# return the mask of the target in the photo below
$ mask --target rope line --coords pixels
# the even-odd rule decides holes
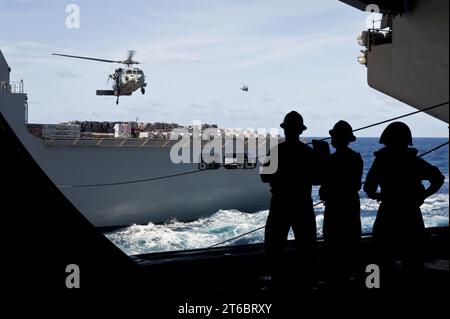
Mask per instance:
[[[248,232],[247,232],[237,236],[223,241],[215,244],[208,247],[206,248],[212,248],[237,239],[248,235],[257,231],[265,228],[266,227],[265,225]],[[324,203],[324,201],[321,201],[316,203],[312,206],[314,207]]]
[[[206,248],[213,248],[220,245],[233,241],[237,239],[248,235],[257,231],[265,228],[266,226],[265,225],[250,231],[242,234],[232,238],[223,241],[215,244],[208,247]],[[436,150],[441,148],[449,144],[449,141],[447,141],[417,156],[420,158],[431,153]],[[314,204],[313,207],[317,206],[324,203],[324,201],[321,201]],[[361,183],[364,184],[364,182]]]
[[[406,117],[410,116],[423,112],[443,106],[449,104],[449,101],[441,103],[429,107],[401,115],[396,117],[381,121],[368,125],[355,129],[351,132],[356,132],[383,124],[400,119]],[[332,138],[330,137],[326,137],[318,140],[323,141],[324,141]],[[312,142],[308,142],[307,144],[312,144]]]
[[[162,176],[150,178],[117,182],[108,183],[90,184],[61,185],[56,187],[63,188],[89,187],[100,187],[121,185],[128,184],[139,183],[158,180],[192,174],[207,170],[200,169],[181,173]],[[402,118],[446,105],[450,103],[448,101],[446,102],[440,103],[429,107],[412,112],[399,116],[378,122],[365,126],[352,130],[354,132],[358,131],[379,125]],[[324,141],[329,139],[332,137],[326,137],[319,140]],[[309,142],[306,144],[310,144],[313,142]],[[262,156],[257,156],[258,158]]]
[[[420,158],[433,152],[436,150],[441,148],[449,144],[449,141],[447,141],[423,153],[418,156]]]
[[[136,180],[124,181],[120,182],[108,183],[93,184],[71,185],[62,185],[57,187],[63,188],[67,188],[74,187],[72,188],[81,187],[89,187],[108,186],[121,185],[128,184],[145,182],[150,181],[159,180],[168,178],[175,177],[192,174],[195,173],[203,171],[208,171],[206,170],[192,170],[194,171],[190,171],[176,174],[162,176],[151,178]]]

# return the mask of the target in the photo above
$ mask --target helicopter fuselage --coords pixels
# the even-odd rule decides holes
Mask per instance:
[[[135,91],[139,89],[144,93],[147,85],[145,82],[145,76],[142,70],[135,68],[118,68],[111,76],[114,82],[113,85],[113,90],[116,96],[123,95],[131,95]]]
[[[131,95],[135,91],[140,88],[142,94],[145,94],[145,88],[147,85],[145,82],[145,77],[143,71],[137,68],[130,67],[130,66],[141,63],[132,59],[135,53],[135,50],[129,50],[127,59],[123,60],[112,60],[82,56],[52,53],[52,55],[88,60],[110,63],[118,63],[126,65],[126,68],[117,68],[114,73],[109,75],[109,79],[113,79],[113,90],[97,90],[95,95],[105,96],[109,96],[113,95],[117,97],[116,102],[116,106],[119,102],[119,96],[124,95]]]

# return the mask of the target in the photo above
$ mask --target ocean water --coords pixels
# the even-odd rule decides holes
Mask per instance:
[[[191,222],[169,221],[164,224],[133,225],[106,235],[112,242],[128,255],[199,248],[205,248],[228,239],[248,232],[265,225],[268,210],[257,212],[252,214],[235,210],[220,210],[209,217],[196,220]],[[439,168],[445,177],[445,183],[437,193],[427,199],[421,208],[425,223],[427,227],[444,226],[449,226],[449,182],[448,178],[449,154],[448,145],[425,156],[424,159]],[[350,146],[361,154],[364,161],[364,178],[373,161],[373,152],[381,147],[376,138],[361,138]],[[361,190],[361,219],[364,233],[371,233],[378,207],[378,203],[367,198],[365,193]],[[418,149],[420,154],[448,140],[447,138],[415,138],[414,147]],[[223,245],[235,245],[257,243],[264,242],[264,230],[262,229]],[[315,208],[317,227],[317,236],[322,237],[323,212],[324,206],[319,204]],[[318,203],[318,187],[313,187],[313,201]],[[292,230],[288,237],[293,238]]]

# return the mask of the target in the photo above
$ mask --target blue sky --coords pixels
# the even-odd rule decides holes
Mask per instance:
[[[305,134],[311,136],[324,136],[337,120],[344,119],[350,122],[354,128],[412,111],[410,107],[368,87],[365,67],[358,64],[356,59],[360,49],[355,38],[365,27],[366,14],[335,0],[226,1],[210,0],[191,1],[175,0],[151,1],[59,1],[3,0],[0,15],[0,47],[13,70],[12,80],[24,79],[26,91],[29,97],[29,122],[50,123],[72,120],[131,120],[176,122],[187,125],[194,120],[217,124],[222,127],[259,128],[277,127],[286,112],[295,109],[302,113],[309,129]],[[117,108],[114,97],[95,97],[95,89],[108,89],[107,77],[117,65],[51,56],[52,52],[112,59],[124,59],[128,49],[138,50],[135,59],[144,62],[141,66],[147,76],[148,88],[145,96],[138,92],[129,97],[122,97]],[[419,114],[404,121],[410,125],[415,136],[448,136],[448,125],[425,114]],[[80,29],[69,29],[65,27],[66,7],[70,2],[80,6]],[[366,131],[358,132],[360,136],[378,136],[384,126],[380,126]],[[239,90],[243,82],[250,87],[248,93]]]

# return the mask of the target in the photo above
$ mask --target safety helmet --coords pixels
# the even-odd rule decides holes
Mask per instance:
[[[284,129],[300,129],[303,131],[307,129],[308,128],[304,125],[303,118],[299,113],[295,111],[292,111],[285,115],[283,122],[279,125]]]
[[[401,122],[393,122],[387,126],[380,136],[379,143],[388,146],[399,146],[404,147],[413,145],[412,140],[412,134],[410,129],[405,123]]]
[[[347,142],[352,142],[356,141],[356,137],[353,134],[353,130],[349,123],[345,121],[341,120],[340,119],[329,132],[330,136],[334,137],[338,139],[342,139],[346,141]]]

